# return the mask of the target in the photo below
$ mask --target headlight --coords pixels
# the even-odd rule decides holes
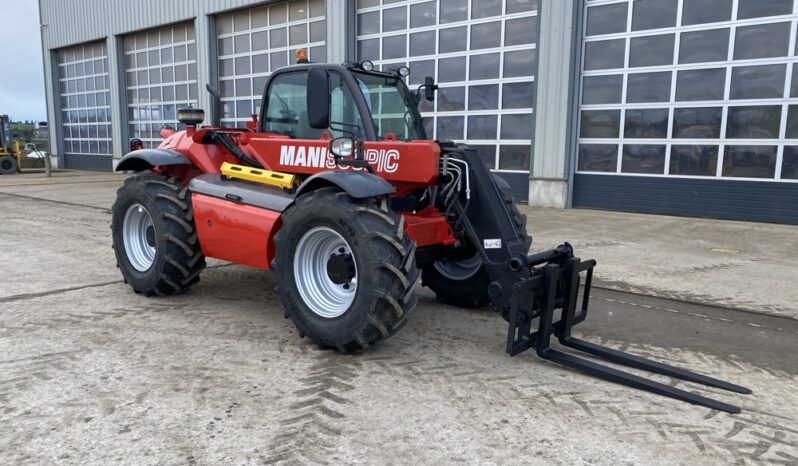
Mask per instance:
[[[335,139],[331,142],[330,150],[332,154],[338,157],[352,157],[354,152],[354,141],[350,138],[343,137]]]
[[[371,72],[374,68],[374,63],[368,60],[365,60],[360,63],[361,67],[364,71]]]

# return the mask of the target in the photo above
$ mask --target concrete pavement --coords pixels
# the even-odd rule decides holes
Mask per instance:
[[[798,226],[715,220],[577,209],[565,210],[526,208],[529,229],[534,235],[533,249],[549,247],[570,240],[580,257],[597,259],[598,263],[595,272],[599,286],[648,295],[788,317],[798,319]]]
[[[109,210],[115,198],[115,193],[126,176],[121,174],[79,171],[55,170],[51,178],[46,178],[43,173],[25,173],[20,175],[6,176],[0,176],[0,192],[18,196],[23,203],[26,197],[30,197],[99,208]]]

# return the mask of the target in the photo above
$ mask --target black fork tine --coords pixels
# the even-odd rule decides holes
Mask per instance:
[[[565,346],[584,352],[595,355],[616,363],[684,380],[743,394],[752,394],[751,390],[747,388],[687,370],[654,361],[575,338],[569,337],[560,337],[560,342]]]
[[[567,367],[573,368],[602,379],[683,401],[702,406],[734,414],[741,412],[739,407],[722,402],[641,377],[612,368],[550,348],[537,353],[543,358]]]

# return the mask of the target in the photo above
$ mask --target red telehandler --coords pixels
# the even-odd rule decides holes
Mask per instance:
[[[507,183],[491,173],[475,150],[453,143],[428,139],[418,108],[420,99],[434,100],[437,86],[429,76],[416,91],[409,90],[402,79],[410,70],[376,71],[370,61],[335,65],[300,62],[270,74],[265,86],[260,111],[245,128],[201,126],[205,112],[190,107],[177,113],[184,130],[163,129],[164,142],[156,149],[135,149],[121,160],[116,170],[143,172],[127,178],[113,206],[113,243],[119,268],[133,290],[146,296],[180,294],[198,282],[206,256],[277,272],[277,289],[285,311],[300,333],[323,347],[345,352],[368,347],[400,330],[416,305],[415,288],[420,278],[442,300],[469,308],[489,303],[508,323],[507,351],[512,357],[532,347],[543,358],[601,378],[722,411],[739,412],[738,407],[602,365],[550,347],[553,335],[561,345],[621,364],[740,393],[750,393],[749,389],[580,340],[571,335],[571,328],[587,316],[594,260],[579,260],[568,243],[528,256],[531,240],[526,231],[526,219],[515,206]]]

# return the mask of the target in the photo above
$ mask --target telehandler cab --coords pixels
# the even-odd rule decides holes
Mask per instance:
[[[471,308],[489,303],[508,323],[507,352],[513,356],[533,347],[539,356],[604,379],[727,412],[740,412],[735,406],[605,366],[550,347],[552,335],[564,346],[621,364],[740,393],[750,393],[749,389],[573,338],[571,328],[587,316],[594,260],[579,260],[568,243],[528,256],[531,240],[526,230],[526,219],[515,206],[507,183],[491,173],[476,151],[465,146],[428,138],[418,110],[419,99],[433,100],[437,87],[431,77],[414,93],[402,81],[410,70],[376,71],[370,61],[337,65],[300,62],[276,71],[266,81],[260,111],[244,129],[201,125],[205,112],[190,107],[177,113],[184,130],[162,129],[163,143],[156,149],[135,149],[122,159],[115,170],[145,172],[126,179],[113,207],[113,243],[119,268],[133,290],[146,296],[178,294],[197,284],[207,256],[276,272],[277,290],[285,311],[300,333],[323,347],[345,352],[369,346],[398,332],[416,305],[415,288],[419,279],[443,301]]]

